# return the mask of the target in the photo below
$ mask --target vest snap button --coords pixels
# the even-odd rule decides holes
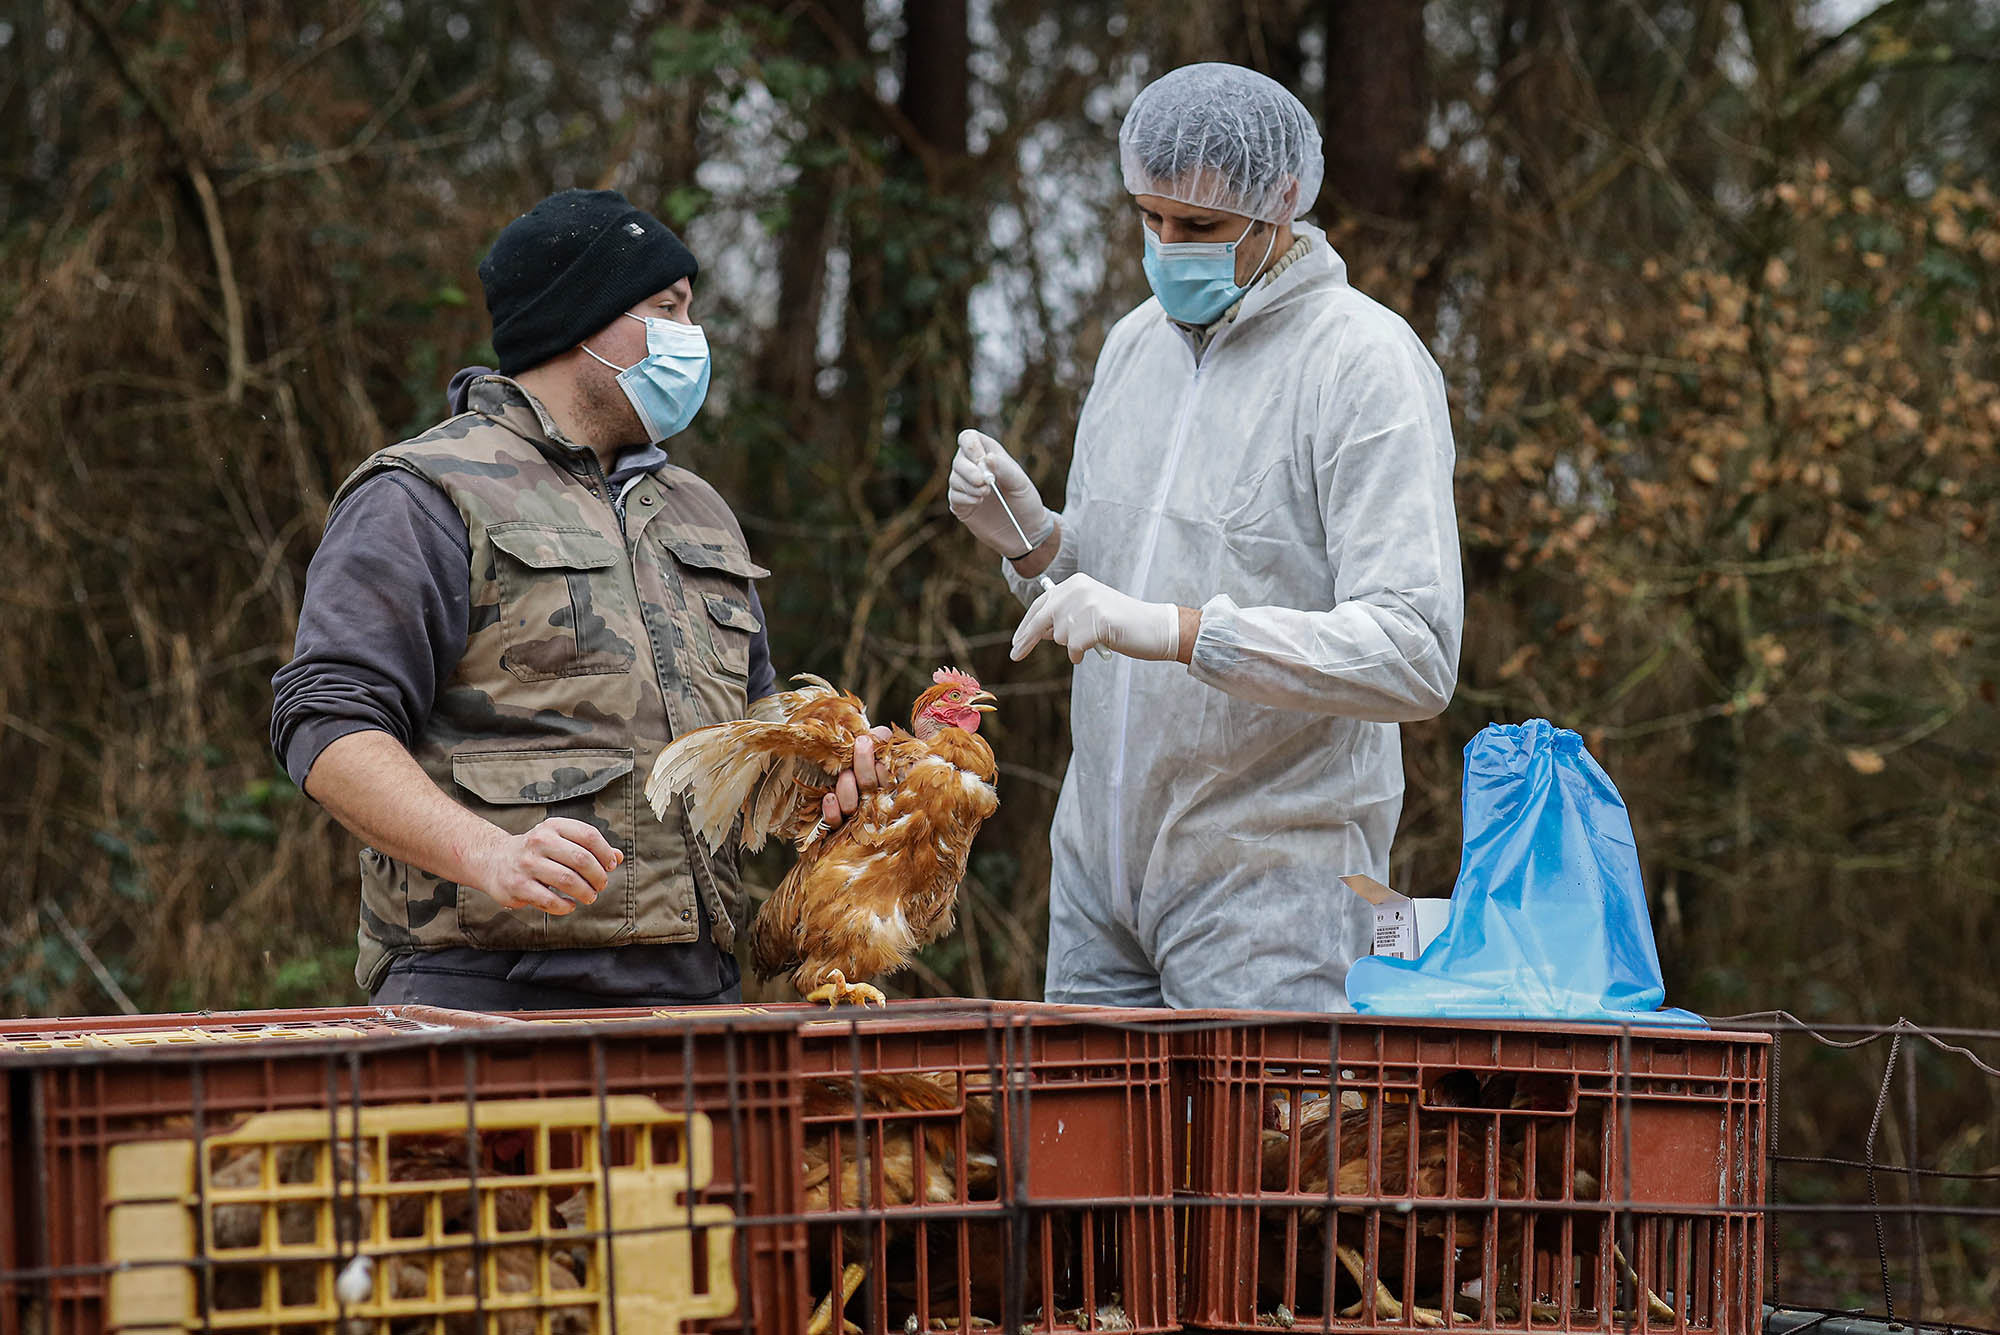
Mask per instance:
[[[641,506],[651,506],[654,502],[654,498],[650,495],[645,495],[640,498]]]
[[[692,914],[690,910],[683,910],[680,915],[681,920],[685,922],[691,920]]]

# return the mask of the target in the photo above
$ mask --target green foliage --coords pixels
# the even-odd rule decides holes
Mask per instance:
[[[352,939],[344,943],[328,946],[315,953],[302,954],[274,961],[264,980],[245,989],[238,1001],[239,1007],[308,1007],[324,1005],[327,996],[338,995],[351,985],[358,950]]]
[[[665,220],[674,226],[683,228],[705,213],[712,199],[710,193],[698,186],[680,185],[669,191],[664,201]]]
[[[749,34],[744,23],[749,14],[738,14],[728,21],[712,28],[689,28],[668,24],[655,29],[652,36],[651,76],[656,82],[667,83],[690,79],[707,79],[720,71],[740,69],[748,60],[751,48]]]
[[[0,946],[0,1002],[9,1014],[44,1015],[58,1012],[63,998],[82,981],[83,965],[71,947],[52,931],[45,934]]]
[[[766,88],[774,98],[785,104],[802,105],[831,89],[833,74],[822,66],[780,57],[760,61],[758,69]]]
[[[296,801],[300,795],[287,778],[266,778],[249,779],[240,789],[223,795],[218,805],[212,809],[201,793],[191,792],[182,800],[181,818],[190,830],[216,833],[226,838],[268,844],[275,844],[281,829],[274,815],[277,808]]]
[[[132,843],[107,830],[94,830],[90,836],[91,844],[105,854],[110,867],[107,884],[121,897],[132,900],[143,900],[149,897],[145,870],[135,853],[133,843],[150,844],[158,841],[151,831],[141,827],[132,833]]]

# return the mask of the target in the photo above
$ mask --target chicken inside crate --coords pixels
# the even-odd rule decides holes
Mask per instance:
[[[1761,1257],[1762,1049],[1734,1040],[1644,1039],[1622,1046],[1617,1033],[1461,1028],[1344,1018],[1339,1024],[1217,1034],[1202,1060],[1190,1138],[1194,1150],[1190,1322],[1206,1328],[1410,1329],[1703,1332],[1756,1331]]]
[[[898,1032],[893,1025],[827,1025],[831,1041],[806,1043],[803,1180],[811,1282],[819,1301],[807,1320],[807,1334],[934,1330],[1175,1330],[1170,1138],[1167,1120],[1170,1063],[1164,1036],[1035,1029],[996,1012],[975,1023],[947,1020],[930,1033]]]
[[[734,1312],[738,1300],[728,1262],[728,1209],[689,1201],[713,1174],[708,1119],[676,1114],[641,1096],[605,1098],[497,1100],[466,1107],[431,1105],[260,1114],[204,1140],[152,1140],[113,1146],[106,1169],[111,1276],[106,1329],[327,1330],[412,1335],[582,1335],[608,1328],[612,1304],[624,1323],[676,1330],[682,1321]]]

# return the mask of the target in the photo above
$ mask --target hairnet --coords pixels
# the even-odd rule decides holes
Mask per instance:
[[[1311,208],[1324,174],[1321,136],[1305,106],[1283,85],[1250,69],[1225,63],[1200,63],[1173,70],[1141,90],[1124,119],[1119,138],[1124,185],[1131,194],[1154,194],[1200,208],[1212,208],[1274,223],[1285,223]]]

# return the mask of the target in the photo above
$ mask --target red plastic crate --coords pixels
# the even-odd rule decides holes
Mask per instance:
[[[463,1031],[370,1012],[174,1017],[174,1024],[38,1023],[37,1033],[148,1033],[216,1023],[219,1035],[261,1025],[362,1030],[361,1036],[186,1041],[0,1052],[12,1122],[14,1253],[2,1255],[0,1329],[75,1335],[130,1328],[455,1334],[474,1329],[580,1335],[621,1325],[661,1327],[677,1314],[712,1312],[683,1330],[781,1330],[805,1300],[805,1240],[798,1199],[797,1037],[792,1023],[713,1019],[599,1027],[543,1027],[472,1018]],[[357,1320],[338,1321],[332,1279],[352,1257],[359,1228],[381,1272]],[[159,1285],[191,1311],[163,1323]]]
[[[17,1017],[0,1020],[0,1061],[26,1054],[88,1050],[236,1046],[248,1043],[336,1037],[364,1037],[490,1023],[488,1017],[431,1008],[355,1007],[317,1009],[61,1017]],[[7,1087],[22,1099],[22,1110],[14,1114],[12,1097],[0,1102],[0,1273],[11,1277],[24,1271],[41,1253],[27,1241],[42,1217],[39,1202],[28,1199],[25,1184],[35,1180],[26,1106],[31,1083],[23,1081]],[[14,1332],[23,1305],[40,1302],[40,1293],[10,1280],[0,1281],[0,1331]]]
[[[26,1297],[11,1278],[23,1268],[24,1239],[18,1203],[23,1199],[15,1184],[27,1160],[29,1147],[25,1138],[25,1119],[15,1107],[12,1084],[0,1079],[0,1332],[13,1335],[18,1325],[18,1311]]]
[[[1768,1039],[1760,1035],[1346,1016],[1312,1018],[1188,1014],[1212,1026],[1185,1036],[1191,1106],[1186,1153],[1190,1170],[1187,1320],[1194,1328],[1250,1331],[1276,1326],[1366,1332],[1407,1330],[1457,1307],[1454,1331],[1626,1331],[1751,1335],[1760,1329]]]
[[[815,1288],[830,1291],[853,1263],[887,1282],[868,1283],[847,1314],[869,1332],[941,1325],[969,1330],[975,1318],[1027,1330],[1178,1331],[1172,1140],[1172,1034],[1163,1016],[1024,1003],[960,1003],[893,1007],[868,1020],[848,1014],[801,1022],[807,1159],[865,1165],[867,1171],[807,1180],[806,1210],[829,1220],[810,1229]],[[934,1110],[918,1111],[896,1082],[923,1079],[939,1091]],[[900,1162],[914,1169],[892,1183],[889,1171]]]
[[[361,1038],[442,1030],[491,1028],[508,1022],[502,1018],[429,1006],[369,1006],[166,1014],[0,1019],[0,1055],[83,1049],[200,1047],[329,1038]]]
[[[742,1008],[746,1014],[790,1021],[800,1034],[803,1143],[800,1165],[814,1304],[844,1300],[845,1317],[870,1333],[924,1329],[972,1330],[987,1322],[1033,1332],[1090,1329],[1177,1332],[1178,1262],[1174,1231],[1176,1172],[1171,1121],[1174,1075],[1172,1013],[980,1001],[899,1001],[874,1010],[783,1004]],[[531,1020],[646,1020],[681,1012],[629,1011],[521,1016]]]

